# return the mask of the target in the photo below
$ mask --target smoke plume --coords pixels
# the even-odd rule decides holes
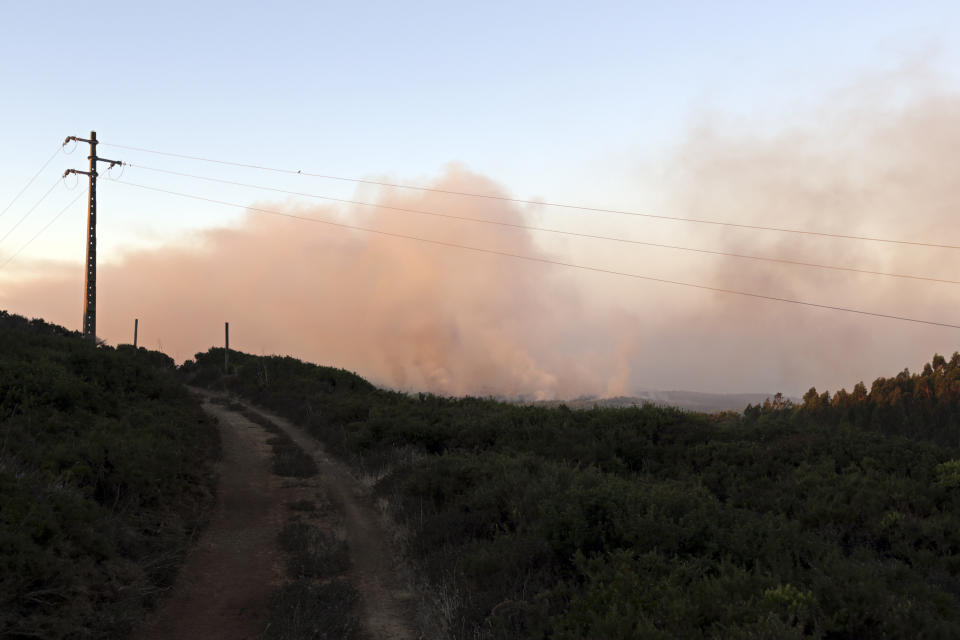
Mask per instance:
[[[133,318],[139,318],[143,343],[183,358],[222,342],[222,322],[230,320],[233,345],[255,353],[293,354],[308,360],[354,369],[380,383],[404,389],[424,389],[447,394],[499,394],[541,397],[608,391],[609,380],[622,379],[623,361],[609,360],[610,344],[597,348],[582,335],[605,331],[600,318],[590,318],[576,291],[550,265],[531,265],[517,260],[251,212],[239,227],[206,230],[182,246],[130,252],[121,261],[102,265],[99,274],[99,334],[111,342],[129,342]],[[257,208],[530,256],[543,255],[526,231],[373,208],[341,208],[262,201]],[[3,297],[5,306],[41,314],[73,326],[80,282],[62,273],[12,286]],[[439,193],[384,192],[360,194],[392,207],[454,213],[458,215],[522,224],[523,216],[517,206],[493,200],[454,198]],[[500,194],[495,184],[453,165],[430,186],[440,189]]]
[[[383,385],[451,394],[497,394],[545,398],[629,393],[639,387],[715,391],[783,391],[797,395],[812,385],[832,389],[923,364],[934,351],[948,354],[960,347],[960,332],[576,270],[250,212],[239,226],[206,230],[174,246],[137,250],[100,267],[99,334],[112,343],[131,341],[133,318],[140,318],[142,344],[184,359],[222,341],[223,321],[230,321],[232,344],[249,352],[286,354],[354,370]],[[960,98],[930,90],[904,92],[898,87],[850,91],[774,133],[759,134],[736,122],[705,118],[673,149],[645,163],[641,180],[662,195],[666,215],[960,245],[954,219],[960,208]],[[563,260],[668,279],[903,316],[958,323],[958,286],[570,238],[373,208],[265,201],[255,207],[511,253]],[[833,265],[960,280],[959,251],[567,212],[429,192],[367,187],[357,197],[387,205],[516,223],[560,227],[663,243]],[[83,273],[78,265],[44,265],[0,289],[0,307],[77,327]],[[497,184],[460,166],[451,166],[428,186],[440,189],[506,195]]]

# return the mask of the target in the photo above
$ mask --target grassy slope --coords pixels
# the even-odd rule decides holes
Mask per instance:
[[[802,408],[782,405],[751,408],[745,415],[709,416],[653,407],[572,411],[565,408],[521,407],[486,400],[412,397],[377,390],[354,374],[282,358],[230,355],[237,371],[225,379],[218,374],[223,352],[215,349],[184,368],[202,384],[226,386],[308,427],[360,470],[383,474],[375,490],[389,501],[394,518],[407,530],[407,551],[440,604],[433,612],[435,637],[557,638],[686,637],[959,637],[960,628],[960,454],[955,446],[960,400],[960,357],[951,368],[942,358],[920,376],[903,375],[874,385],[875,395],[839,393],[833,400],[812,393]]]
[[[0,312],[0,638],[89,638],[122,637],[143,619],[144,613],[174,577],[186,547],[213,500],[213,462],[218,452],[217,431],[176,378],[172,361],[164,355],[130,348],[96,348],[64,329]]]

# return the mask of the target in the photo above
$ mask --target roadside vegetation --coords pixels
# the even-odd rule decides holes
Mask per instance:
[[[163,354],[130,347],[97,347],[60,327],[0,311],[0,638],[125,638],[173,581],[189,544],[203,525],[215,496],[214,462],[220,452],[216,428],[176,377],[173,361]]]
[[[214,349],[181,368],[196,384],[228,389],[305,427],[358,470],[378,479],[373,490],[385,503],[421,585],[421,628],[434,638],[559,638],[686,637],[775,638],[960,637],[960,355],[948,360],[937,355],[919,375],[907,372],[832,395],[810,391],[798,407],[778,397],[742,413],[708,415],[652,406],[582,410],[523,406],[476,398],[453,399],[382,391],[352,373],[284,358],[230,354],[235,371],[222,377],[223,350]]]

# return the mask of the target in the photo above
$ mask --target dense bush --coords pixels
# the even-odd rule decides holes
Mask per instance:
[[[213,496],[212,462],[218,453],[217,431],[176,378],[172,361],[164,355],[126,347],[115,349],[97,347],[60,327],[0,312],[0,638],[89,638],[122,637],[138,622],[160,592],[171,584],[188,542],[202,523]]]
[[[227,378],[218,374],[223,352],[198,355],[190,373],[208,384],[222,385],[301,423],[360,468],[380,467],[376,492],[389,500],[395,519],[407,530],[407,552],[438,592],[452,593],[442,607],[445,635],[456,637],[536,638],[711,637],[767,638],[960,637],[960,457],[954,436],[960,408],[956,402],[960,365],[937,358],[924,374],[900,378],[898,397],[883,380],[873,386],[884,392],[839,392],[826,403],[813,391],[799,408],[778,398],[740,414],[703,415],[656,407],[576,411],[516,405],[474,398],[452,399],[379,391],[352,374],[289,359],[230,355],[236,367]]]

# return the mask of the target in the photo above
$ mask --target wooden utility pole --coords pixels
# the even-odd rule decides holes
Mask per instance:
[[[225,322],[225,351],[224,370],[224,374],[228,376],[229,370],[229,322]]]
[[[64,173],[64,177],[70,174],[83,174],[88,176],[89,182],[88,216],[87,229],[86,256],[85,291],[83,317],[83,336],[91,341],[96,342],[96,216],[97,212],[96,201],[96,194],[97,162],[107,162],[111,167],[124,164],[120,161],[115,161],[97,157],[96,150],[98,142],[95,131],[91,131],[89,140],[71,136],[66,138],[64,145],[71,141],[90,143],[89,167],[88,171],[69,169]]]
[[[137,348],[138,340],[138,320],[139,319],[135,318],[134,331],[134,336],[133,345],[135,349]]]

